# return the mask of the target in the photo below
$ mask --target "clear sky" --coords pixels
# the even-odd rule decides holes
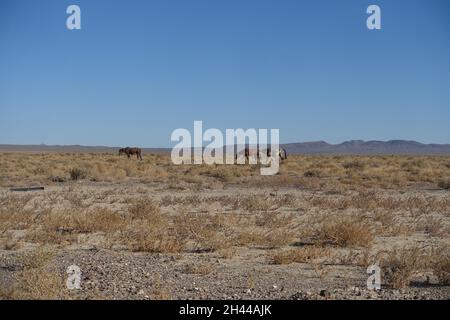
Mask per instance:
[[[281,143],[322,140],[334,143],[352,139],[376,140],[409,139],[429,143],[450,143],[450,1],[446,0],[313,0],[142,0],[0,0],[0,144],[67,144],[160,147],[170,147],[170,133],[177,128],[192,128],[194,120],[203,120],[205,128],[280,128]],[[366,8],[371,4],[380,5],[382,14],[382,30],[369,31],[366,26]],[[72,3],[81,7],[81,30],[68,30],[66,9]]]

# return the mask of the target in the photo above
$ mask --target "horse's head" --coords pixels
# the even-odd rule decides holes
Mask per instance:
[[[125,149],[124,148],[120,148],[122,149],[119,149],[118,154],[120,155],[125,153]]]

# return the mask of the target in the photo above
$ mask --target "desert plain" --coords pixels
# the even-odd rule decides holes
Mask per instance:
[[[0,156],[0,299],[367,299],[450,299],[450,156],[415,156],[289,155],[287,160],[282,161],[279,174],[272,176],[260,176],[259,165],[173,165],[168,154],[144,154],[142,162],[112,153],[2,152]],[[369,290],[367,268],[373,265],[381,267],[381,290]],[[78,266],[80,273],[80,289],[67,288],[69,266]],[[11,188],[42,186],[44,190],[11,192]]]

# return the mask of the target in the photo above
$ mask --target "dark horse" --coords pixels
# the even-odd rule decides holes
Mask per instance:
[[[140,148],[132,147],[134,148],[127,147],[125,148],[123,148],[119,149],[119,155],[124,154],[126,154],[129,159],[131,157],[129,156],[136,154],[137,158],[138,159],[142,160],[142,152]]]

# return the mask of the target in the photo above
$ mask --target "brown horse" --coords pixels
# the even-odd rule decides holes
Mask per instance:
[[[132,147],[134,148],[127,147],[125,148],[123,148],[119,149],[119,155],[124,154],[126,154],[129,159],[131,157],[129,156],[136,154],[138,160],[142,160],[142,152],[140,148]]]

